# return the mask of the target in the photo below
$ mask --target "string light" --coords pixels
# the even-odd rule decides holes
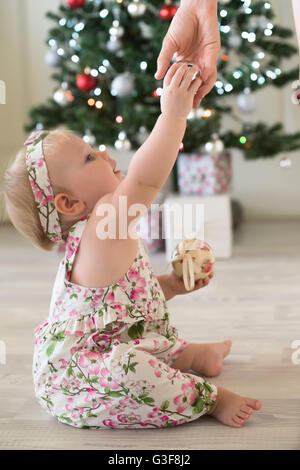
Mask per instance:
[[[90,106],[94,106],[95,104],[95,100],[93,98],[89,98],[88,101],[88,105]]]
[[[212,116],[213,114],[213,110],[209,109],[205,109],[202,113],[202,117],[204,118],[208,118]]]
[[[99,12],[99,16],[104,19],[108,15],[109,11],[106,9],[104,9]]]
[[[241,136],[239,140],[241,144],[245,144],[247,141],[246,137],[245,136]]]
[[[95,107],[98,109],[101,109],[103,106],[103,102],[101,101],[96,101]]]
[[[107,68],[105,66],[101,65],[98,69],[100,73],[105,74],[107,72]]]
[[[76,24],[74,28],[75,31],[78,32],[82,31],[84,29],[85,25],[83,22],[80,22]]]
[[[117,117],[116,115],[115,121],[119,124],[123,122],[123,117],[119,115]]]
[[[252,67],[256,69],[258,69],[260,67],[260,63],[257,61],[253,61],[252,63]]]
[[[233,71],[233,75],[235,79],[239,79],[242,75],[243,74],[239,71],[235,71],[234,73]]]

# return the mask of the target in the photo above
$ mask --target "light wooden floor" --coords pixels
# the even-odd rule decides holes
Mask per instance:
[[[223,373],[212,382],[243,395],[258,398],[264,403],[262,409],[254,415],[242,429],[234,429],[223,425],[208,416],[188,424],[164,430],[80,430],[58,422],[44,411],[34,398],[31,373],[34,328],[47,315],[52,287],[61,254],[52,255],[32,247],[12,228],[0,227],[1,290],[0,313],[0,341],[4,341],[6,346],[6,365],[0,365],[0,449],[7,449],[185,449],[300,449],[300,364],[293,364],[291,358],[294,351],[291,347],[293,340],[300,340],[300,221],[286,222],[253,222],[244,224],[235,236],[233,257],[229,260],[218,260],[215,266],[215,278],[208,287],[193,293],[177,297],[168,302],[173,322],[188,341],[213,342],[228,339],[233,339],[232,353],[225,359]],[[166,261],[163,252],[149,256],[156,274],[163,274]]]

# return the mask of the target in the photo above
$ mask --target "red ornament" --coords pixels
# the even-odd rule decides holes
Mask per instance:
[[[70,8],[75,9],[82,7],[85,3],[85,0],[67,0],[67,4],[68,4]]]
[[[172,4],[167,4],[169,5],[164,5],[160,10],[159,15],[162,20],[172,20],[176,13],[178,9],[178,7]]]
[[[298,101],[300,102],[300,89],[299,91],[296,96],[297,96]]]
[[[97,84],[98,83],[96,78],[88,74],[81,74],[76,76],[76,84],[77,86],[81,91],[88,92],[96,88]]]

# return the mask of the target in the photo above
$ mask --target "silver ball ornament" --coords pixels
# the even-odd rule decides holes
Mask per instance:
[[[251,92],[249,88],[246,88],[244,91],[237,96],[237,106],[238,108],[241,112],[249,114],[253,112],[257,109],[256,99],[255,95]]]
[[[122,97],[126,97],[131,95],[134,89],[134,78],[132,74],[131,75],[128,71],[121,74],[120,74],[114,78],[111,84],[111,94],[114,96]]]
[[[133,0],[133,2],[130,2],[127,8],[127,10],[131,17],[135,18],[141,16],[145,13],[146,9],[146,7],[141,1],[137,0]]]
[[[46,53],[44,58],[46,65],[48,65],[50,67],[59,67],[62,61],[63,60],[61,56],[58,55],[55,49],[49,49]]]

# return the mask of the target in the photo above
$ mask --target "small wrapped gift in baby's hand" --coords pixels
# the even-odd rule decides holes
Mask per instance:
[[[177,291],[179,288],[180,283],[182,292],[176,292],[179,293],[185,293],[185,291],[191,291],[208,284],[209,280],[213,277],[213,269],[215,258],[212,250],[208,243],[193,237],[192,239],[186,239],[178,243],[172,254],[171,259],[173,270],[178,280],[177,285]],[[173,274],[173,283],[176,284],[176,279]],[[176,289],[176,285],[173,285],[172,289]]]

